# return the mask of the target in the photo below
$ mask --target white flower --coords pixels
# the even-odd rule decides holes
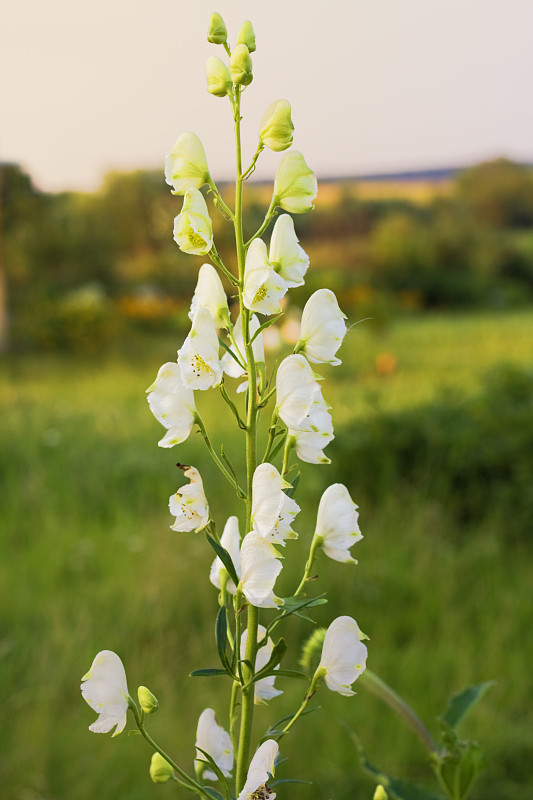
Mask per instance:
[[[216,721],[215,712],[210,708],[206,708],[201,714],[198,722],[196,738],[196,747],[207,752],[225,776],[229,777],[233,768],[234,756],[230,736]],[[218,780],[217,775],[212,771],[204,766],[206,762],[205,757],[201,751],[197,749],[195,766],[202,761],[204,768],[203,777],[212,780]]]
[[[118,735],[125,728],[129,701],[129,696],[125,671],[121,660],[117,654],[108,650],[103,650],[97,654],[89,671],[82,677],[81,691],[84,699],[99,716],[95,722],[89,726],[89,730],[100,733],[106,733],[115,728],[113,736]]]
[[[192,389],[205,390],[218,385],[222,379],[222,369],[219,357],[219,343],[212,317],[210,311],[204,307],[200,307],[196,312],[190,332],[178,354],[178,363],[181,369],[181,375],[184,384]]]
[[[227,521],[220,540],[222,547],[227,550],[231,558],[238,577],[240,578],[241,570],[240,543],[240,536],[237,516],[231,516]],[[221,571],[226,570],[225,566],[217,555],[212,564],[209,579],[214,586],[219,589],[221,588]],[[236,590],[235,583],[229,578],[227,584],[227,589],[231,594],[235,594]]]
[[[251,243],[248,249],[245,263],[243,297],[245,306],[250,310],[267,315],[279,313],[281,309],[279,302],[288,289],[285,282],[274,270],[267,257],[266,245],[261,239],[256,238]]]
[[[317,193],[317,182],[314,173],[307,165],[302,154],[296,151],[292,151],[285,154],[279,163],[275,178],[273,194],[274,194],[275,203],[289,213],[303,213],[313,208],[313,202]]]
[[[312,412],[329,408],[323,399],[320,387],[312,370],[304,356],[294,354],[285,358],[280,365],[277,372],[277,401],[276,410],[291,432],[298,431],[309,431],[317,427],[311,420]]]
[[[273,589],[276,579],[282,568],[281,562],[279,561],[280,555],[273,545],[253,530],[244,537],[241,548],[241,588],[248,601],[256,607],[269,608],[276,608],[283,602],[273,594]]]
[[[150,409],[156,418],[168,431],[164,437],[158,443],[160,447],[171,447],[186,440],[190,433],[194,424],[196,411],[193,391],[183,383],[179,365],[175,362],[168,362],[161,367],[153,384],[146,390],[149,394],[147,398]]]
[[[209,520],[209,510],[203,487],[203,482],[197,470],[192,466],[185,467],[180,465],[186,477],[190,480],[190,484],[182,487],[169,498],[169,508],[172,515],[176,517],[171,529],[177,531],[199,531],[205,527]]]
[[[265,113],[261,121],[259,137],[261,143],[270,149],[277,152],[285,150],[292,145],[294,127],[291,117],[291,108],[290,103],[286,100],[277,100],[270,104]]]
[[[361,638],[365,638],[354,619],[348,616],[341,616],[334,620],[329,627],[326,633],[323,646],[320,667],[324,673],[324,679],[329,689],[345,696],[350,696],[354,694],[350,686],[364,670],[366,665],[367,647],[362,643]]]
[[[323,464],[328,464],[332,461],[324,454],[323,449],[334,439],[333,426],[331,416],[326,403],[323,408],[317,409],[311,413],[309,420],[312,429],[308,431],[299,431],[289,429],[289,433],[294,439],[296,454],[300,460],[308,463]]]
[[[275,466],[269,463],[261,463],[254,472],[252,487],[252,514],[251,519],[253,530],[265,539],[278,544],[284,544],[287,538],[297,538],[297,534],[291,529],[291,523],[300,509],[294,500],[286,495],[282,489],[291,486],[281,476]]]
[[[238,800],[268,800],[275,800],[276,794],[265,785],[270,775],[274,776],[275,762],[279,749],[279,745],[275,740],[269,739],[260,746],[254,755],[250,764],[245,784],[237,799]]]
[[[167,183],[172,186],[176,194],[183,195],[191,186],[199,190],[209,179],[209,173],[204,148],[199,138],[191,132],[184,132],[179,136],[165,161],[165,178]]]
[[[309,266],[309,258],[299,243],[294,228],[294,223],[289,214],[283,214],[276,221],[272,233],[269,252],[269,259],[273,267],[283,279],[288,287],[296,287],[304,284],[303,278]]]
[[[212,317],[215,328],[228,328],[229,313],[226,295],[216,269],[211,264],[203,264],[200,268],[196,288],[191,303],[191,307],[189,313],[189,318],[193,320],[199,308],[204,307],[208,309]]]
[[[223,371],[231,377],[238,378],[245,376],[247,373],[227,351],[221,358],[221,363]],[[234,348],[229,348],[235,353],[242,364],[246,365],[246,355],[243,340],[241,318],[239,313],[233,331],[235,342],[237,349],[236,354]],[[265,358],[262,332],[256,336],[252,343],[252,347],[254,358],[256,364],[265,364]],[[255,313],[250,319],[249,328],[251,338],[260,326],[259,321]]]
[[[356,564],[357,562],[350,554],[349,549],[353,544],[363,538],[358,525],[358,507],[352,500],[346,487],[342,484],[337,483],[328,487],[323,494],[319,504],[315,534],[320,540],[321,546],[328,557],[340,562],[350,562]]]
[[[212,224],[204,197],[197,188],[192,187],[186,190],[181,213],[174,219],[174,239],[183,252],[196,255],[204,255],[210,252],[213,244],[213,235]]]
[[[345,316],[339,307],[335,295],[331,290],[323,288],[316,291],[308,300],[303,310],[299,340],[295,350],[303,352],[311,363],[329,363],[333,365],[338,365],[342,362],[334,356],[341,345],[346,332]]]
[[[278,690],[274,687],[275,677],[276,676],[272,675],[254,682],[255,690],[254,703],[261,704],[283,693],[282,690]],[[271,656],[273,649],[273,642],[269,637],[263,646],[257,651],[255,665],[255,673],[259,672],[268,662]],[[247,639],[247,630],[243,632],[241,639],[241,658],[244,659],[245,655]],[[258,625],[257,638],[258,642],[265,638],[266,630],[261,624]]]

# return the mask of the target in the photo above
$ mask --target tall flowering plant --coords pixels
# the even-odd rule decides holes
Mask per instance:
[[[299,461],[320,465],[331,462],[324,450],[334,437],[331,408],[323,394],[320,364],[340,365],[337,354],[346,333],[345,318],[332,291],[323,288],[311,295],[303,310],[300,332],[294,351],[275,366],[266,362],[262,334],[283,313],[281,302],[290,288],[303,285],[310,260],[296,237],[292,215],[312,210],[318,181],[301,153],[291,150],[294,130],[288,100],[277,100],[268,107],[260,124],[257,147],[249,166],[243,168],[241,143],[242,95],[253,80],[252,54],[256,46],[251,22],[244,22],[231,48],[223,19],[216,12],[211,19],[207,40],[223,48],[227,58],[210,57],[206,63],[208,92],[229,102],[233,115],[236,151],[235,202],[228,207],[210,173],[204,148],[195,133],[182,132],[166,159],[164,175],[174,194],[183,197],[181,210],[174,220],[173,237],[181,251],[210,259],[200,269],[190,309],[191,329],[177,353],[177,361],[163,364],[148,391],[149,408],[166,430],[158,445],[169,448],[184,442],[196,427],[210,454],[235,496],[236,512],[226,520],[214,520],[198,466],[178,464],[186,481],[168,498],[174,532],[202,532],[214,556],[209,579],[219,592],[215,630],[220,667],[193,671],[192,676],[227,676],[229,685],[228,716],[224,726],[211,707],[200,711],[192,770],[183,769],[153,738],[147,728],[147,717],[158,709],[158,701],[146,686],[139,686],[136,700],[129,694],[124,667],[116,653],[105,650],[97,654],[82,684],[82,695],[98,715],[90,730],[118,734],[125,728],[128,710],[153,752],[149,773],[155,783],[171,781],[210,800],[273,800],[280,741],[298,721],[321,686],[347,697],[354,694],[352,686],[365,670],[367,655],[365,636],[352,616],[340,616],[311,637],[305,651],[316,655],[299,708],[272,727],[262,731],[255,705],[275,701],[283,680],[307,676],[282,667],[287,646],[278,631],[287,618],[326,601],[307,595],[318,550],[331,560],[356,565],[351,549],[361,538],[357,508],[344,484],[329,485],[318,503],[315,528],[298,584],[290,597],[278,597],[276,585],[284,557],[292,560],[291,541],[299,536],[296,468]],[[195,393],[218,390],[244,437],[245,469],[241,475],[223,450],[216,452],[195,402]],[[265,147],[282,153],[275,176],[272,197],[261,226],[246,240],[243,224],[243,189]],[[222,260],[215,244],[210,213],[219,213],[234,229],[234,258]],[[259,450],[259,417],[271,414],[266,438]],[[222,278],[239,300],[231,314]],[[232,399],[225,386],[234,380],[240,398]],[[387,695],[386,685],[374,679],[374,689]],[[202,191],[205,186],[213,208],[211,212]],[[418,732],[422,739],[428,734],[420,723]],[[376,796],[387,797],[382,787]]]

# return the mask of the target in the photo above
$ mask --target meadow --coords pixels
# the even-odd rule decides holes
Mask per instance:
[[[0,364],[1,595],[0,688],[3,721],[0,742],[1,797],[6,800],[86,800],[96,797],[130,800],[175,796],[172,788],[153,785],[148,778],[149,750],[137,736],[96,736],[86,729],[95,716],[80,697],[79,683],[98,649],[118,651],[125,664],[131,693],[144,683],[158,696],[161,705],[150,730],[187,770],[192,766],[197,715],[210,705],[225,722],[227,693],[215,679],[188,678],[190,670],[217,665],[213,628],[218,595],[207,579],[212,556],[202,535],[170,532],[167,499],[179,484],[175,461],[199,466],[214,516],[222,522],[236,508],[198,436],[169,451],[156,447],[163,431],[149,412],[143,393],[164,361],[173,360],[181,338],[160,335],[133,339],[127,347],[91,359],[51,353],[4,356]],[[465,723],[464,734],[481,742],[488,763],[471,800],[523,800],[533,789],[529,766],[533,752],[531,698],[531,530],[510,536],[504,519],[513,517],[514,507],[501,507],[479,519],[454,515],[454,496],[446,502],[410,481],[378,496],[366,489],[373,481],[366,464],[354,457],[345,480],[359,506],[363,540],[357,547],[358,567],[318,560],[317,593],[328,591],[328,603],[313,614],[323,626],[340,613],[352,614],[369,637],[369,666],[408,700],[436,735],[436,718],[450,695],[467,685],[493,679],[497,682]],[[408,315],[376,330],[371,321],[354,326],[341,350],[342,366],[325,370],[324,395],[332,405],[337,438],[327,450],[334,462],[349,431],[362,431],[387,415],[422,412],[437,401],[467,403],[485,391],[487,374],[503,363],[524,371],[533,369],[533,311]],[[345,699],[323,689],[316,698],[323,710],[304,719],[284,741],[285,762],[278,776],[312,780],[315,785],[290,788],[291,798],[370,798],[373,784],[362,774],[348,728],[358,735],[372,761],[392,773],[435,787],[416,738],[362,686],[355,698]],[[298,490],[300,540],[290,546],[303,560],[306,538],[313,532],[318,494],[338,477],[334,466],[304,466]],[[262,729],[299,705],[301,686],[277,680],[284,694],[256,713]],[[215,443],[235,436],[229,419],[204,395],[199,405]],[[307,622],[291,619],[282,634],[302,643],[311,631]],[[288,557],[277,590],[292,587],[299,578]],[[371,466],[379,470],[379,451]]]

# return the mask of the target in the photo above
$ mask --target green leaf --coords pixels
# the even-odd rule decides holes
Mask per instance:
[[[228,672],[232,673],[231,665],[226,652],[227,642],[227,615],[225,606],[221,606],[218,612],[215,627],[215,633],[217,648],[220,660],[223,666]]]
[[[193,672],[189,673],[189,677],[212,677],[216,676],[229,675],[233,677],[232,673],[224,669],[216,668],[205,668],[201,669],[195,670]]]
[[[292,498],[296,490],[300,480],[301,474],[299,470],[292,481],[292,486],[288,488],[284,491],[287,496]]]
[[[274,787],[275,785],[287,783],[292,783],[312,785],[312,782],[310,781],[295,779],[279,779],[269,783],[269,788]]]
[[[203,754],[205,762],[208,763],[213,772],[216,774],[223,787],[226,800],[229,800],[231,795],[226,777],[211,756],[207,752],[197,745],[196,744],[196,749]],[[223,800],[223,796],[217,792],[215,794]]]
[[[251,345],[255,339],[267,328],[278,321],[285,312],[282,312],[272,317],[260,325],[253,335],[250,341]]]
[[[477,685],[469,687],[454,695],[449,699],[445,711],[439,719],[454,729],[455,729],[470,711],[479,701],[488,689],[495,685],[495,681],[488,681]]]
[[[282,730],[282,726],[292,720],[295,714],[291,714],[286,716],[285,716],[274,723],[265,733],[261,740],[263,742],[271,737],[284,735],[284,731]],[[305,709],[301,715],[301,717],[314,712],[320,710],[322,706],[315,706],[310,708]]]
[[[274,672],[275,676],[294,678],[300,679],[309,680],[309,676],[299,671],[295,670],[283,669],[279,669]]]
[[[206,794],[207,794],[215,800],[224,800],[224,796],[219,792],[212,788],[213,787],[204,786],[203,788]]]
[[[210,534],[206,532],[206,539],[224,565],[236,586],[239,584],[239,580],[229,552],[218,543]]]
[[[270,632],[272,625],[276,622],[293,614],[310,622],[315,622],[311,618],[301,613],[301,610],[305,608],[310,608],[327,603],[327,601],[324,594],[314,598],[303,599],[299,597],[295,597],[283,598],[283,605],[281,608],[281,614],[276,617],[268,628],[267,633]]]
[[[273,648],[271,655],[268,661],[254,676],[252,682],[259,680],[275,673],[275,668],[280,662],[287,649],[287,646],[283,638],[280,639]],[[275,674],[279,674],[278,670]]]

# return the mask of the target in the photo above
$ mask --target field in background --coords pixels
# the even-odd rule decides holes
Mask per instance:
[[[210,704],[224,723],[227,709],[218,699],[219,683],[185,677],[192,669],[216,665],[213,625],[217,592],[206,580],[212,557],[201,535],[169,532],[168,496],[178,487],[176,460],[200,466],[214,515],[221,524],[236,508],[196,437],[168,452],[155,446],[163,431],[148,410],[142,395],[163,361],[174,359],[178,342],[169,337],[131,343],[129,352],[86,361],[52,354],[11,357],[0,362],[2,520],[0,671],[3,725],[0,749],[1,794],[5,800],[88,800],[97,797],[136,800],[166,796],[168,787],[153,786],[148,779],[149,750],[138,737],[95,736],[86,729],[95,716],[79,695],[79,681],[98,649],[115,649],[124,660],[132,694],[140,683],[150,686],[162,703],[150,729],[186,769],[192,766],[197,716]],[[533,576],[528,535],[510,540],[501,523],[467,521],[458,527],[451,509],[418,492],[414,485],[370,503],[357,488],[366,464],[355,462],[347,481],[359,506],[364,540],[356,546],[359,565],[354,568],[319,559],[316,592],[328,590],[329,604],[315,613],[324,626],[338,613],[352,613],[371,638],[369,665],[410,701],[436,734],[435,719],[450,694],[468,684],[494,679],[498,682],[466,725],[465,736],[478,739],[486,750],[489,767],[471,800],[522,800],[531,790],[531,714],[526,700],[531,690],[530,596]],[[500,361],[532,368],[533,315],[530,311],[403,318],[384,330],[363,322],[351,331],[341,352],[343,366],[325,371],[324,395],[331,404],[337,431],[390,412],[423,406],[435,398],[476,396],[485,374]],[[346,725],[358,733],[372,759],[383,768],[420,781],[428,774],[418,744],[389,711],[361,689],[355,698],[343,699],[323,689],[317,699],[324,709],[306,720],[283,744],[287,761],[278,776],[313,780],[316,786],[291,788],[292,799],[371,797],[372,789],[360,771]],[[305,466],[296,498],[303,509],[297,520],[301,539],[287,547],[302,558],[314,524],[318,496],[332,479],[327,467]],[[286,692],[257,713],[261,728],[295,709],[301,688],[277,682]],[[200,407],[216,442],[231,430],[228,416],[221,419],[206,392]],[[288,557],[277,588],[282,595],[298,579]],[[291,622],[282,633],[301,643],[310,631],[304,622]],[[335,459],[336,440],[327,451]]]

